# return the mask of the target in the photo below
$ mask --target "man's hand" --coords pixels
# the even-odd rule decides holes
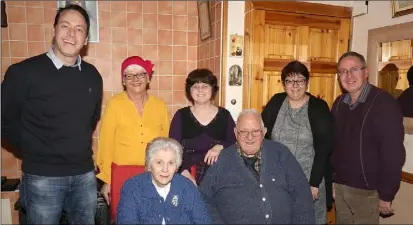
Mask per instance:
[[[383,215],[388,215],[393,213],[394,211],[395,210],[391,208],[391,202],[387,202],[382,200],[379,200],[379,212]]]
[[[223,146],[221,145],[216,145],[210,149],[205,156],[204,161],[206,164],[211,165],[216,162],[220,153],[223,148]]]
[[[189,179],[197,186],[196,181],[189,172],[188,170],[183,170],[185,171],[182,171],[181,175],[182,175]]]
[[[100,193],[101,191],[101,193],[106,201],[108,205],[110,205],[111,197],[110,199],[110,194],[111,190],[110,189],[110,185],[105,183],[102,187]]]
[[[311,185],[311,191],[313,199],[313,200],[317,200],[318,198],[319,188],[315,187],[312,187]]]

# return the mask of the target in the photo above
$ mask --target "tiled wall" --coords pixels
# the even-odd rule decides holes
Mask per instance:
[[[198,67],[203,68],[209,68],[217,77],[220,81],[221,72],[220,70],[221,66],[220,65],[222,57],[221,56],[221,22],[222,16],[221,11],[222,5],[222,1],[210,1],[210,11],[211,27],[212,35],[210,38],[203,40],[204,41],[199,40],[198,54]],[[216,102],[218,98],[217,95]]]
[[[94,64],[101,74],[104,81],[104,105],[112,95],[122,90],[120,75],[121,62],[127,57],[133,55],[140,55],[153,61],[155,65],[155,72],[151,85],[150,93],[164,100],[168,107],[171,118],[176,110],[188,104],[184,92],[184,83],[188,72],[196,68],[198,64],[198,51],[199,47],[197,5],[195,1],[98,1],[99,10],[100,42],[89,44],[84,60]],[[12,63],[18,62],[26,58],[40,54],[49,50],[52,38],[52,26],[57,7],[57,1],[6,1],[6,10],[8,18],[8,28],[1,28],[2,38],[1,69],[2,79],[8,66]],[[2,148],[2,170],[1,174],[10,177],[20,177],[20,161],[11,154]],[[97,132],[94,136],[94,150],[97,144]],[[213,58],[209,56],[204,58]]]

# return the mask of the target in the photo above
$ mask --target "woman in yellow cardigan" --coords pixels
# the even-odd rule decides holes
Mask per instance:
[[[125,88],[125,91],[112,97],[108,103],[105,110],[101,121],[98,146],[96,154],[96,164],[99,170],[97,177],[105,183],[100,191],[109,205],[110,203],[110,195],[111,169],[112,163],[119,165],[145,165],[145,151],[147,143],[157,137],[168,137],[170,122],[168,115],[167,109],[164,102],[149,94],[147,92],[152,75],[152,69],[154,65],[148,60],[144,60],[137,56],[131,56],[122,63],[121,69],[122,81]]]

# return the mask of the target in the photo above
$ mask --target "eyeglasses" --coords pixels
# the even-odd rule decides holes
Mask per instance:
[[[211,88],[211,86],[207,84],[203,84],[197,85],[199,84],[195,84],[190,88],[193,90],[206,90],[210,88]]]
[[[244,131],[246,130],[242,131],[243,130],[239,131],[238,130],[238,135],[242,137],[243,138],[247,137],[247,135],[248,137],[250,133],[252,137],[257,137],[261,135],[262,130]]]
[[[133,78],[142,79],[146,77],[147,75],[146,71],[145,73],[128,74],[126,74],[124,76],[126,80],[132,80]]]
[[[338,71],[338,75],[341,76],[346,75],[350,73],[351,74],[353,74],[362,70],[366,68],[367,67],[361,67],[359,68],[350,68],[349,70],[345,69],[340,70]]]
[[[306,84],[307,80],[305,79],[294,80],[290,80],[286,79],[284,83],[285,83],[286,86],[294,86],[292,85],[296,84],[300,86],[302,86]]]

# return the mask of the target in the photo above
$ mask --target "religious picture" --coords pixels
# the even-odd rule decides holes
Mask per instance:
[[[236,35],[230,35],[230,57],[242,57],[243,55],[243,36],[235,34]]]
[[[242,84],[242,70],[240,66],[238,65],[232,65],[229,69],[229,85],[232,86],[241,86]]]

